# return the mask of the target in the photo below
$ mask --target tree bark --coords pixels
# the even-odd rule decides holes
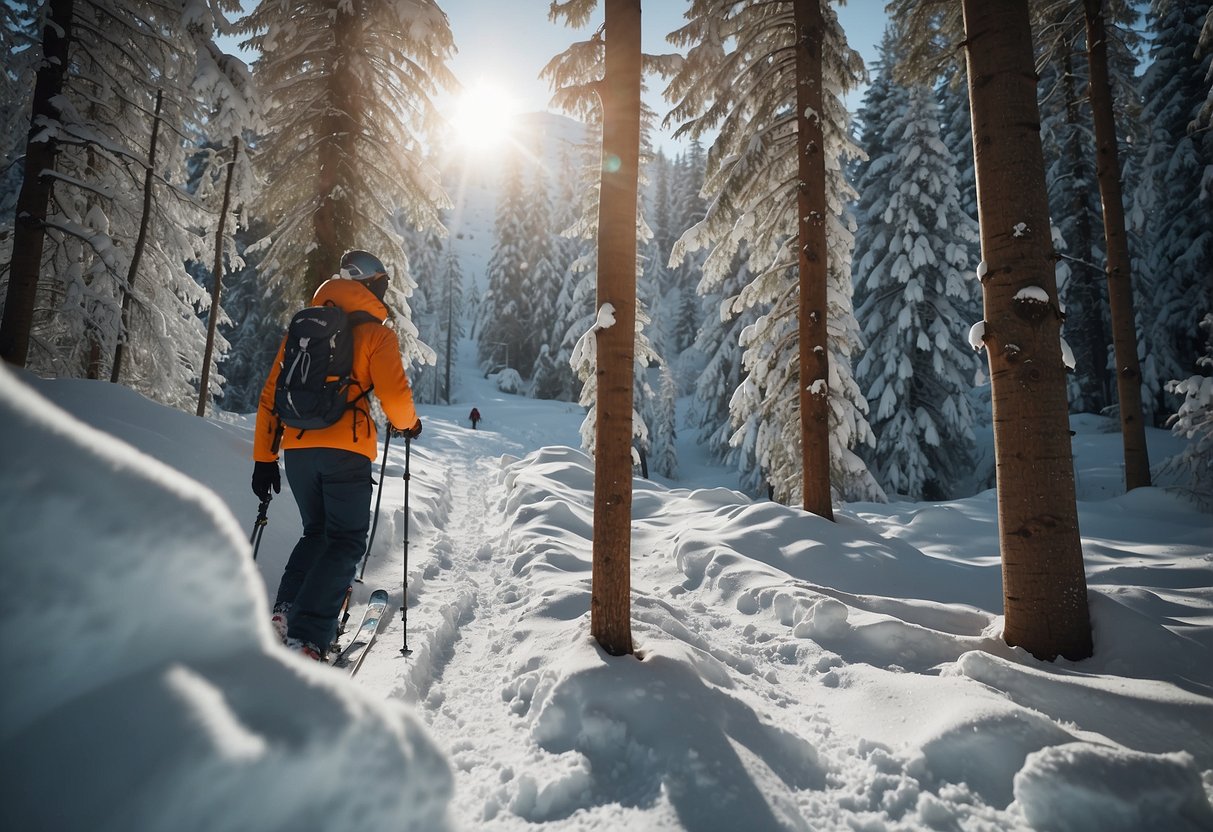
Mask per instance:
[[[129,313],[134,283],[145,247],[151,214],[156,155],[161,116],[163,93],[158,89],[156,100],[149,150],[149,156],[145,176],[141,222],[132,255],[125,286],[123,290],[121,309],[121,329],[115,349],[110,381],[117,384],[120,379],[125,344],[129,339],[130,330]]]
[[[355,228],[351,199],[352,183],[351,171],[362,118],[362,85],[352,66],[352,57],[361,51],[359,22],[352,6],[336,4],[333,27],[334,47],[328,61],[329,81],[328,111],[322,119],[322,136],[318,146],[317,208],[313,216],[313,249],[309,252],[305,296],[310,299],[321,284],[335,273],[343,253],[353,246]]]
[[[826,229],[826,183],[822,115],[824,108],[822,57],[823,53],[824,21],[819,0],[794,0],[793,6],[797,32],[796,58],[797,94],[796,108],[798,171],[799,376],[799,399],[801,418],[803,510],[833,520],[830,475],[829,406],[827,332],[827,283],[828,261]]]
[[[223,242],[226,218],[229,210],[232,184],[240,142],[239,137],[233,137],[231,159],[228,166],[221,209],[217,226],[214,263],[212,273],[212,286],[210,311],[208,317],[208,330],[200,382],[199,398],[196,415],[200,417],[205,415],[206,405],[209,399],[209,378],[213,355],[221,293],[221,279],[223,271]]]
[[[1004,640],[1046,660],[1060,655],[1075,660],[1091,656],[1092,644],[1083,560],[1078,526],[1063,363],[1060,348],[1061,313],[1058,304],[1041,143],[1028,0],[963,0],[982,253],[985,337],[991,376],[1000,544],[1004,587]],[[1047,302],[1035,302],[1021,291],[1034,287],[1044,290]]]
[[[26,366],[45,237],[45,225],[53,182],[44,172],[55,170],[58,142],[47,128],[60,120],[60,111],[54,100],[61,94],[69,61],[69,48],[72,36],[73,0],[50,0],[47,20],[42,32],[42,61],[36,75],[30,125],[27,137],[22,183],[15,209],[14,237],[3,316],[0,322],[0,358],[19,367]]]
[[[595,446],[595,495],[591,616],[591,632],[605,651],[615,656],[633,652],[630,624],[630,548],[632,485],[632,437],[637,249],[637,206],[640,118],[641,60],[641,0],[605,0],[606,57],[604,78],[599,87],[603,116],[602,163],[598,234],[597,306],[612,304],[616,323],[596,332],[597,366],[597,424]]]
[[[1102,0],[1084,0],[1090,75],[1089,92],[1092,107],[1097,149],[1096,171],[1100,190],[1107,247],[1107,272],[1121,429],[1124,452],[1126,490],[1150,485],[1151,481],[1141,397],[1141,373],[1138,353],[1131,283],[1131,265],[1125,223],[1115,120],[1107,60],[1107,43]]]

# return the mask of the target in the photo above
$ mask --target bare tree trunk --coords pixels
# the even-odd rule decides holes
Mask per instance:
[[[963,0],[983,266],[984,336],[991,372],[1000,543],[1004,589],[1004,640],[1046,660],[1061,655],[1075,660],[1091,656],[1092,644],[1083,560],[1078,526],[1060,334],[1061,316],[1057,297],[1027,0]],[[1043,290],[1044,303],[1033,299]]]
[[[1115,120],[1107,60],[1107,43],[1102,0],[1084,0],[1086,19],[1091,101],[1097,146],[1097,178],[1099,183],[1107,244],[1107,272],[1120,416],[1125,462],[1125,484],[1127,490],[1150,485],[1151,481],[1141,402],[1141,373],[1137,346],[1131,283],[1131,263],[1125,226]]]
[[[598,306],[613,305],[615,324],[596,332],[597,364],[597,424],[595,448],[595,495],[591,616],[592,633],[604,650],[615,656],[633,652],[630,624],[630,550],[632,483],[631,463],[637,257],[637,219],[641,70],[641,0],[605,0],[606,57],[604,78],[599,87],[603,116],[602,168],[598,234]]]
[[[353,247],[354,223],[348,192],[363,108],[361,81],[352,70],[349,58],[361,49],[359,23],[355,15],[342,4],[337,4],[333,22],[334,44],[330,70],[328,111],[322,118],[323,132],[318,151],[318,206],[313,218],[313,237],[315,245],[309,253],[305,295],[309,300],[317,288],[334,274],[344,252]]]
[[[85,377],[90,380],[101,380],[103,370],[102,338],[96,321],[93,317],[94,311],[86,307],[88,312],[85,337],[89,343],[84,363]],[[86,148],[86,174],[91,181],[97,176],[97,147],[91,143]],[[97,121],[99,108],[98,103],[94,102],[89,106],[87,118],[91,121]],[[85,201],[90,211],[100,200],[97,195],[90,193]],[[86,280],[87,285],[91,285],[92,280]],[[91,304],[96,306],[96,300]]]
[[[240,142],[239,137],[233,137],[231,158],[228,167],[221,210],[216,233],[215,255],[212,273],[213,282],[210,311],[208,317],[208,331],[200,382],[199,398],[196,415],[200,417],[205,415],[206,405],[209,399],[209,380],[220,305],[223,258],[223,242],[226,218],[229,210],[232,184]]]
[[[130,336],[129,312],[134,283],[145,246],[150,221],[156,157],[163,93],[158,89],[156,100],[149,151],[149,156],[145,176],[141,222],[129,268],[121,306],[121,329],[115,349],[110,381],[114,383],[119,382],[123,360],[124,347]]]
[[[823,59],[824,21],[819,0],[794,0],[793,6],[797,30],[796,46],[798,187],[799,357],[803,501],[804,510],[832,520],[830,473],[829,410],[827,331],[827,291],[826,184],[823,125]]]
[[[73,19],[73,0],[50,0],[48,16],[42,32],[42,59],[36,77],[30,125],[27,140],[22,183],[15,209],[15,223],[9,278],[0,330],[0,358],[14,365],[24,367],[27,361],[36,295],[44,247],[45,225],[53,182],[44,172],[54,170],[59,145],[54,136],[44,134],[46,124],[60,121],[60,112],[55,100],[61,94],[68,65]]]
[[[102,366],[101,362],[102,358],[101,345],[94,329],[90,329],[88,335],[90,341],[85,370],[87,379],[94,380],[98,380],[101,378]]]

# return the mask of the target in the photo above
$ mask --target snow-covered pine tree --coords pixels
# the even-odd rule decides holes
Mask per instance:
[[[643,213],[650,223],[652,237],[640,248],[641,274],[638,284],[643,300],[652,311],[654,321],[649,336],[661,354],[677,355],[671,347],[671,331],[675,324],[679,295],[666,266],[675,235],[672,230],[670,164],[665,154],[659,151],[647,158],[642,179],[648,184],[642,191]]]
[[[860,307],[869,294],[866,277],[871,270],[875,255],[873,248],[883,249],[888,243],[887,230],[883,225],[883,214],[891,195],[882,189],[865,186],[865,182],[888,178],[892,173],[885,168],[895,160],[894,149],[900,137],[889,134],[889,124],[894,115],[903,115],[907,102],[908,87],[893,78],[897,65],[898,45],[895,27],[885,28],[874,68],[876,72],[863,96],[857,116],[858,144],[864,155],[851,163],[850,174],[858,192],[855,212],[857,224],[854,241],[854,249],[857,262],[853,264],[853,302],[856,308]]]
[[[745,378],[741,333],[758,318],[761,310],[738,303],[740,292],[753,280],[747,269],[748,258],[743,247],[734,258],[733,267],[724,275],[714,273],[705,276],[699,288],[704,306],[704,324],[697,336],[695,347],[707,359],[695,382],[691,419],[699,431],[698,442],[706,444],[713,459],[738,469],[743,487],[757,495],[764,483],[761,467],[753,453],[753,442],[745,443],[739,440],[746,435],[744,426],[736,446],[731,441],[735,432],[731,422],[730,403]]]
[[[561,266],[561,256],[554,227],[546,173],[542,166],[535,166],[525,190],[524,199],[528,212],[524,219],[523,231],[527,269],[522,289],[530,301],[530,316],[527,322],[529,337],[519,361],[524,363],[532,383],[531,394],[538,397],[536,373],[540,353],[546,351],[549,357],[552,349],[547,337],[555,328],[558,304],[564,276]]]
[[[10,262],[3,338],[6,353],[25,339],[20,362],[48,375],[101,377],[121,342],[125,357],[120,380],[161,401],[193,410],[205,343],[205,328],[194,311],[208,301],[184,264],[214,254],[214,241],[200,233],[211,225],[204,202],[184,193],[188,160],[199,142],[198,129],[226,108],[199,96],[215,93],[223,74],[217,71],[213,35],[228,28],[224,14],[236,8],[230,1],[188,6],[160,1],[136,6],[112,0],[73,3],[49,2],[29,5],[47,25],[39,50],[69,32],[62,57],[48,57],[42,69],[56,68],[62,81],[57,95],[34,97],[39,127],[30,134],[26,181],[30,165],[54,174],[34,176],[20,211],[31,219],[0,243],[0,257]],[[129,297],[129,317],[122,314],[124,296]],[[150,149],[154,133],[158,136],[154,161]]]
[[[8,57],[0,71],[0,236],[8,236],[12,225],[14,208],[19,189],[22,169],[18,159],[23,153],[29,123],[30,101],[34,87],[35,61],[40,52],[37,47],[36,10],[34,0],[0,4],[0,51]]]
[[[686,253],[675,266],[670,266],[673,244],[665,250],[665,264],[670,273],[671,292],[677,300],[673,305],[668,354],[673,361],[692,344],[703,322],[702,307],[697,298],[697,288],[703,274],[702,266],[707,252],[701,251]],[[703,145],[697,137],[690,142],[689,149],[676,160],[671,188],[672,237],[675,241],[687,230],[702,220],[707,210],[706,203],[701,194],[705,176],[707,160]]]
[[[1141,305],[1139,319],[1147,331],[1145,339],[1157,378],[1186,379],[1194,370],[1203,346],[1198,324],[1203,314],[1213,307],[1213,282],[1208,279],[1213,255],[1213,214],[1208,201],[1201,199],[1201,187],[1213,162],[1213,131],[1190,131],[1190,125],[1198,116],[1209,95],[1210,49],[1199,50],[1199,37],[1212,5],[1206,0],[1152,0],[1146,23],[1150,34],[1149,65],[1139,83],[1143,106],[1141,120],[1147,132],[1144,156],[1130,216],[1131,224],[1142,233],[1144,249],[1140,299],[1152,306]],[[1175,409],[1174,400],[1156,399],[1152,408],[1155,421]]]
[[[907,88],[892,82],[885,67],[871,100],[864,99],[865,135],[876,137],[856,187],[864,195],[855,247],[864,254],[854,270],[863,301],[856,311],[867,346],[855,372],[867,394],[877,446],[869,459],[886,491],[914,499],[941,499],[951,495],[955,484],[971,471],[974,444],[973,417],[966,394],[979,364],[966,343],[970,322],[962,312],[974,306],[979,289],[968,253],[978,239],[977,223],[963,212],[954,178],[954,157],[941,139],[938,104],[933,91],[925,84]]]
[[[671,479],[678,479],[678,470],[676,412],[678,393],[678,385],[669,366],[662,366],[660,372],[660,381],[655,404],[651,459],[654,472],[661,476]]]
[[[529,208],[525,199],[520,156],[515,153],[510,156],[504,168],[500,193],[496,208],[493,252],[486,268],[487,287],[479,309],[478,330],[478,354],[483,369],[489,373],[511,367],[521,375],[530,373],[534,359],[531,349],[531,299],[526,290],[529,266],[527,229]]]
[[[253,219],[247,229],[238,230],[235,238],[237,258],[225,281],[227,288],[223,305],[230,323],[221,325],[221,332],[229,345],[220,366],[224,381],[223,396],[219,403],[224,410],[237,413],[255,412],[268,369],[275,357],[283,336],[286,321],[295,306],[279,292],[270,289],[260,265],[262,250],[255,245],[264,239],[269,227],[264,222]]]
[[[743,335],[748,374],[733,400],[738,442],[754,438],[765,476],[780,500],[802,503],[805,472],[801,440],[799,291],[795,266],[798,261],[798,181],[795,44],[798,38],[792,2],[695,0],[687,14],[690,23],[669,37],[689,49],[684,66],[665,93],[676,105],[667,120],[680,124],[679,133],[699,136],[719,126],[719,132],[708,153],[705,195],[712,199],[704,220],[686,232],[675,247],[675,263],[691,251],[707,249],[704,277],[723,278],[743,240],[749,243],[749,265],[754,277],[738,296],[741,308],[763,308],[762,316]],[[847,159],[859,154],[847,134],[847,116],[838,95],[857,84],[863,75],[862,60],[847,44],[832,8],[820,8],[823,21],[821,64],[825,94],[822,112],[806,114],[819,119],[824,136],[827,205],[824,217],[807,219],[826,224],[826,312],[828,379],[810,394],[828,396],[828,449],[831,489],[843,498],[872,498],[882,493],[852,448],[873,438],[864,416],[867,404],[851,376],[851,356],[859,348],[859,333],[851,307],[850,263],[851,221],[844,205],[854,196],[841,171]]]
[[[438,400],[450,405],[455,391],[452,369],[457,357],[458,346],[465,333],[464,318],[463,277],[459,259],[454,249],[448,247],[445,252],[439,281],[434,291],[432,307],[440,322],[440,336],[434,343],[438,356],[436,371],[440,376]]]
[[[599,141],[596,128],[591,125],[587,139],[578,149],[576,162],[566,156],[561,184],[558,219],[555,227],[559,229],[561,255],[565,263],[564,277],[557,303],[557,313],[553,333],[555,374],[560,378],[560,400],[579,401],[582,383],[572,363],[572,355],[578,341],[594,320],[595,310],[596,278],[592,245],[597,216],[596,209],[600,156]]]
[[[1206,61],[1206,72],[1205,79],[1208,90],[1205,101],[1198,115],[1189,126],[1191,131],[1200,135],[1205,149],[1206,166],[1202,179],[1202,198],[1213,205],[1213,61],[1208,61],[1213,54],[1213,3],[1207,12],[1200,36],[1197,57]]]
[[[430,363],[433,353],[418,340],[407,300],[412,288],[407,259],[391,217],[400,209],[414,228],[439,229],[441,212],[449,203],[432,163],[421,150],[426,137],[439,120],[432,97],[456,84],[445,63],[455,49],[447,18],[434,0],[260,0],[239,26],[249,36],[244,45],[260,54],[254,72],[267,98],[267,120],[271,132],[261,147],[260,164],[268,183],[259,212],[272,220],[271,243],[262,264],[273,282],[300,306],[334,272],[344,251],[355,247],[372,251],[384,262],[393,278],[388,298],[406,359]]]
[[[647,213],[653,232],[653,243],[663,255],[663,259],[667,260],[674,242],[681,233],[681,229],[675,232],[672,205],[673,173],[671,160],[659,149],[649,161],[647,179],[650,183]]]
[[[640,262],[637,290],[639,302],[652,311],[654,320],[648,334],[656,352],[666,354],[666,345],[672,343],[671,331],[678,302],[678,293],[671,285],[671,278],[655,238],[649,238],[640,245],[638,254]]]
[[[1196,361],[1202,372],[1181,380],[1174,380],[1168,383],[1168,393],[1182,397],[1182,404],[1169,421],[1174,433],[1191,441],[1183,452],[1164,464],[1164,473],[1177,477],[1180,483],[1189,490],[1201,504],[1207,507],[1213,506],[1213,313],[1206,313],[1201,323],[1202,329],[1207,333],[1204,354]]]
[[[398,212],[393,221],[402,239],[409,261],[410,276],[416,287],[408,300],[412,322],[417,328],[419,339],[439,355],[445,320],[435,305],[435,295],[440,282],[444,256],[444,235],[434,228],[419,229],[410,225],[403,212]],[[409,377],[415,397],[422,403],[436,403],[439,399],[439,384],[436,361],[408,367]]]
[[[962,212],[971,217],[977,217],[977,203],[973,157],[971,115],[967,92],[967,80],[964,75],[963,66],[951,65],[940,76],[938,92],[943,122],[942,137],[945,144],[953,154],[957,164],[955,178],[960,196]],[[979,259],[979,252],[975,247],[972,252],[974,259]],[[980,318],[978,314],[973,316],[974,321]],[[979,313],[979,308],[972,311]]]

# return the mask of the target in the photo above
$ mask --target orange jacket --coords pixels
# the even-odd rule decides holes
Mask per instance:
[[[352,376],[356,383],[350,386],[349,398],[353,400],[372,384],[385,413],[393,426],[404,429],[413,427],[418,421],[408,380],[403,367],[396,333],[381,323],[389,315],[386,306],[367,288],[358,281],[334,278],[321,285],[310,303],[315,307],[330,302],[349,312],[366,311],[376,318],[377,322],[360,324],[354,328],[353,338],[354,352]],[[284,426],[280,449],[317,447],[338,448],[363,454],[373,461],[377,455],[377,431],[365,399],[346,411],[338,422],[328,427],[303,431]],[[273,410],[276,384],[282,367],[286,341],[285,336],[260,396],[254,443],[254,460],[272,462],[278,458],[272,444],[280,422]]]

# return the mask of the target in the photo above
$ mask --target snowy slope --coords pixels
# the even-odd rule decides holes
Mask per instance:
[[[399,604],[404,573],[408,578],[407,631],[397,606],[357,680],[298,661],[272,645],[264,610],[299,524],[284,482],[255,565],[243,540],[254,519],[248,418],[201,420],[151,404],[111,384],[23,379],[66,410],[122,440],[90,432],[3,374],[2,607],[6,632],[19,637],[39,629],[43,609],[68,609],[71,628],[22,661],[4,695],[4,814],[5,828],[74,828],[48,811],[80,804],[89,829],[407,828],[512,829],[918,829],[1199,830],[1213,826],[1213,519],[1159,488],[1099,499],[1095,488],[1079,503],[1097,651],[1087,662],[1041,663],[999,641],[1000,582],[993,493],[943,503],[840,506],[836,524],[732,491],[730,477],[694,460],[695,482],[635,482],[632,583],[636,657],[607,658],[588,637],[593,469],[576,445],[580,408],[502,395],[474,371],[465,342],[461,404],[420,408],[426,431],[411,447],[408,563],[404,566],[403,449],[392,445],[375,548],[357,601],[382,584]],[[1099,423],[1079,420],[1078,457],[1087,483],[1103,482],[1120,442]],[[355,825],[341,790],[363,765],[376,788]],[[378,735],[380,754],[354,765],[357,742]],[[1175,445],[1165,433],[1150,433],[1156,460]],[[74,576],[70,603],[55,594],[65,575]],[[166,462],[189,480],[133,452],[122,441]],[[464,417],[474,404],[486,418],[474,432]]]

